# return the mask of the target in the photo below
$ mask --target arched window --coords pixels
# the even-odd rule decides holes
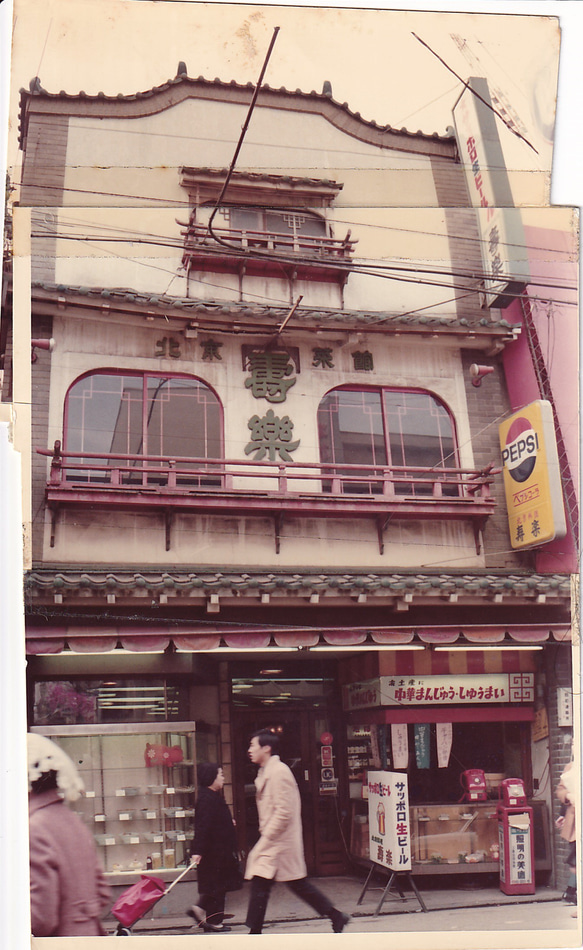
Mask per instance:
[[[322,400],[318,410],[318,430],[321,462],[334,464],[399,467],[407,469],[442,469],[455,468],[458,463],[453,421],[447,409],[436,397],[425,391],[382,388],[343,388],[330,391]],[[429,494],[432,490],[430,484],[424,485],[421,472],[418,484],[405,481],[408,471],[398,475],[395,487],[396,494]],[[382,491],[381,482],[344,482],[344,491],[376,493]],[[457,494],[456,486],[446,486],[445,493]]]
[[[222,427],[221,408],[218,398],[208,386],[194,377],[167,374],[100,371],[79,378],[70,388],[66,399],[64,449],[81,457],[86,453],[103,453],[105,465],[112,462],[106,456],[139,456],[127,463],[139,469],[163,467],[163,462],[151,460],[155,456],[178,458],[220,458],[222,453]],[[188,466],[177,464],[177,470]]]

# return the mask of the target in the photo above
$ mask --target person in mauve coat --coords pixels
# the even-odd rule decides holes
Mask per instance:
[[[69,809],[66,803],[77,800],[83,789],[83,783],[72,761],[54,742],[41,735],[31,734],[27,737],[28,765],[31,927],[33,936],[90,936],[105,935],[100,919],[109,903],[110,891],[101,867],[92,835],[79,817]]]
[[[211,932],[223,932],[231,929],[223,924],[226,892],[242,887],[242,881],[239,869],[235,828],[231,813],[222,793],[224,782],[223,769],[214,763],[200,763],[197,769],[198,789],[195,811],[195,835],[192,848],[192,863],[197,866],[197,876],[199,895],[198,904],[192,906],[187,912],[204,931]]]
[[[322,915],[330,918],[334,932],[342,932],[351,917],[341,911],[308,880],[303,846],[300,793],[294,775],[277,753],[279,740],[276,735],[264,729],[252,736],[248,751],[251,761],[260,766],[255,782],[260,837],[249,853],[245,871],[245,878],[252,881],[246,923],[252,934],[261,934],[271,887],[275,881],[285,882],[290,889]]]

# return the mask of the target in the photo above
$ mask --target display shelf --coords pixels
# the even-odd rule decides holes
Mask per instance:
[[[85,784],[86,792],[72,807],[92,832],[106,873],[111,874],[162,869],[170,870],[186,864],[190,858],[189,847],[193,838],[196,746],[194,722],[150,725],[136,724],[131,730],[127,725],[95,727],[89,726],[44,728],[35,730],[53,738],[73,760]]]

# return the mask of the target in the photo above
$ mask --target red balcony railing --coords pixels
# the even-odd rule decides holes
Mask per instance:
[[[470,520],[474,526],[477,550],[479,546],[479,532],[496,505],[489,488],[499,470],[489,466],[483,470],[402,466],[244,460],[63,452],[58,441],[53,450],[37,450],[40,454],[52,457],[46,492],[47,503],[55,515],[62,506],[85,506],[134,510],[152,509],[163,510],[168,516],[174,511],[236,515],[273,516],[278,550],[282,517],[309,517],[362,518],[376,520],[381,554],[383,549],[383,532],[389,520]]]
[[[356,241],[351,240],[349,231],[344,239],[336,239],[321,235],[306,235],[231,228],[213,228],[213,233],[225,243],[217,242],[206,225],[191,223],[181,233],[184,238],[183,266],[187,269],[238,270],[244,261],[246,273],[269,273],[273,270],[281,273],[282,267],[290,267],[303,279],[326,280],[345,279]]]

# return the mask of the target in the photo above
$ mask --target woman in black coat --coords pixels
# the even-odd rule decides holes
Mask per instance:
[[[229,929],[223,924],[226,892],[241,887],[241,883],[237,854],[237,843],[233,819],[222,793],[224,778],[222,769],[214,763],[203,763],[198,766],[198,792],[195,810],[195,834],[192,850],[192,861],[198,868],[198,879],[199,901],[188,912],[204,931],[225,931]]]

